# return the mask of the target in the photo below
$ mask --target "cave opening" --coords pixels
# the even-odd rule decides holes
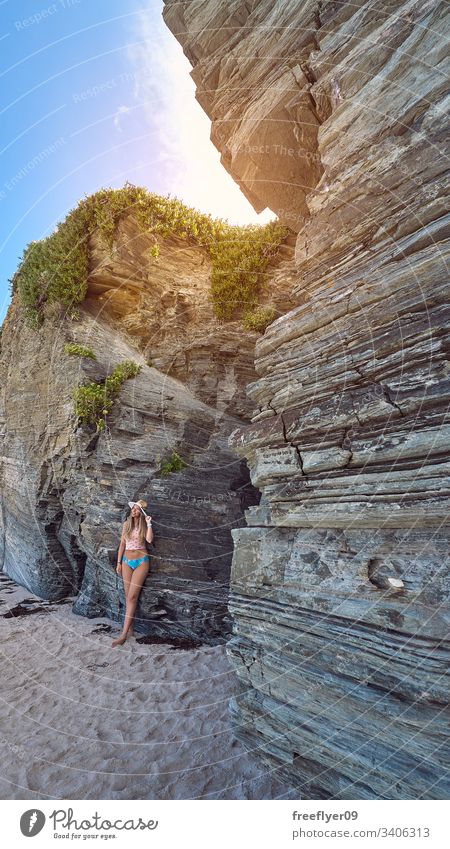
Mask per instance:
[[[247,462],[244,458],[240,460],[239,467],[236,477],[230,482],[230,490],[234,491],[238,494],[241,508],[243,514],[246,509],[250,507],[259,505],[261,498],[261,492],[251,483],[250,472]]]

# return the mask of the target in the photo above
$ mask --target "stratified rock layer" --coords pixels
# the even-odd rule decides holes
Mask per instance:
[[[447,798],[449,793],[449,653],[448,631],[449,577],[448,350],[445,261],[448,254],[446,115],[448,5],[442,2],[301,2],[195,2],[184,4],[168,1],[163,15],[192,63],[198,98],[212,120],[212,139],[222,153],[222,161],[258,210],[267,205],[297,230],[295,308],[273,323],[256,346],[256,378],[246,389],[253,406],[252,425],[236,429],[229,443],[250,465],[252,483],[262,491],[261,503],[245,511],[249,528],[235,529],[230,607],[235,622],[229,652],[248,691],[231,705],[238,736],[283,771],[305,798]]]

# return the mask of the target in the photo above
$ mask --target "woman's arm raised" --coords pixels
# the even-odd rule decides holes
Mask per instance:
[[[146,536],[145,538],[148,543],[152,543],[154,536],[153,530],[152,527],[152,521],[150,516],[147,516],[146,519],[147,525],[147,529]]]

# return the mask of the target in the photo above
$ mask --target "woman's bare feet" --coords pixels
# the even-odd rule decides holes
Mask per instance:
[[[128,634],[121,634],[118,639],[113,640],[112,645],[112,647],[124,644],[127,638]]]

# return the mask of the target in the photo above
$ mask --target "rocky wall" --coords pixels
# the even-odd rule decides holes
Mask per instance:
[[[223,642],[231,631],[227,606],[232,548],[231,529],[244,525],[244,509],[259,502],[259,493],[250,482],[247,464],[226,443],[231,430],[249,418],[249,403],[243,387],[254,377],[254,345],[258,334],[243,330],[239,321],[223,324],[215,318],[210,293],[210,263],[205,250],[178,238],[160,239],[160,254],[157,260],[150,254],[155,237],[143,234],[131,213],[120,219],[111,252],[97,232],[91,237],[88,289],[85,300],[78,306],[79,317],[71,321],[56,304],[45,305],[45,322],[38,331],[28,328],[16,293],[2,328],[0,361],[1,491],[1,568],[12,578],[46,600],[73,596],[75,613],[123,621],[125,602],[122,582],[115,570],[122,523],[127,514],[127,501],[145,497],[154,522],[155,542],[149,547],[152,571],[140,596],[136,619],[136,631],[168,639],[189,638],[211,643]],[[140,374],[124,382],[107,419],[106,430],[96,434],[95,425],[81,425],[74,412],[73,390],[82,383],[104,380],[125,359],[141,364]],[[170,457],[175,450],[185,462],[185,468],[165,476],[160,473],[161,463]],[[63,348],[68,341],[91,347],[97,359],[69,356]],[[280,262],[292,263],[292,246]]]
[[[234,621],[229,653],[247,689],[231,706],[237,735],[294,783],[302,798],[448,798],[449,718],[449,499],[448,426],[449,372],[447,256],[449,231],[447,150],[448,66],[446,60],[448,5],[442,2],[301,2],[196,2],[181,4],[166,0],[164,17],[192,64],[198,99],[212,120],[212,140],[221,151],[223,163],[258,211],[267,206],[298,231],[293,293],[298,305],[273,322],[255,348],[256,379],[246,386],[253,407],[252,425],[236,428],[229,444],[249,464],[252,483],[262,491],[261,502],[245,511],[248,527],[235,530],[229,607]]]

